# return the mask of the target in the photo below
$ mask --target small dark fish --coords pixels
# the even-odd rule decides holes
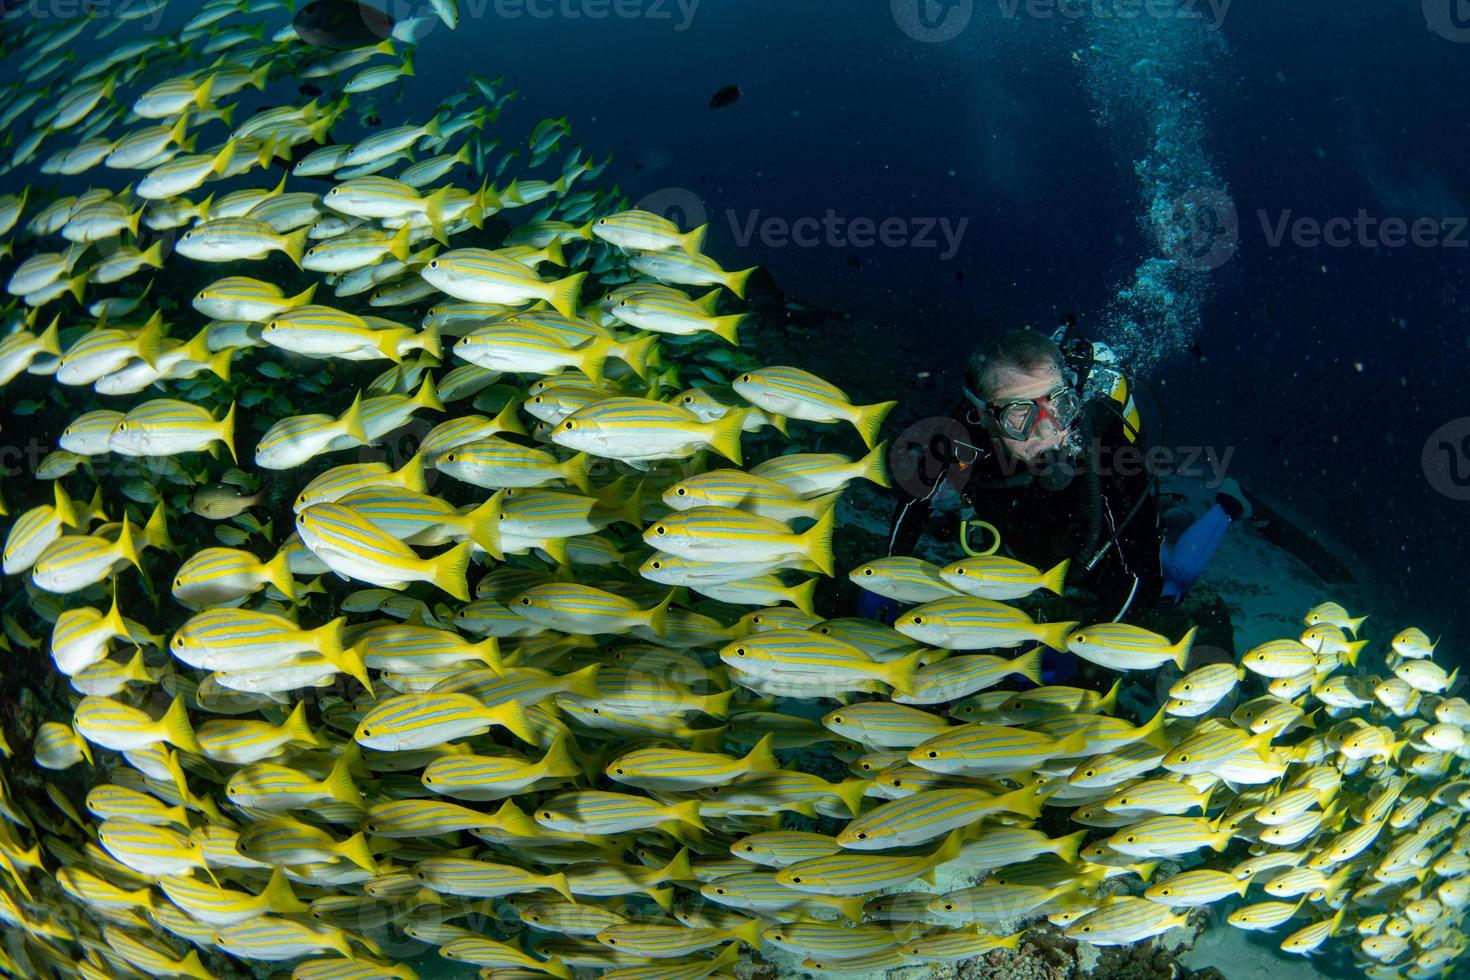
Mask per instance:
[[[739,102],[743,94],[741,88],[737,85],[727,85],[715,92],[710,101],[709,106],[710,110],[719,110],[732,107]]]
[[[369,4],[348,0],[314,0],[296,12],[292,22],[298,36],[308,44],[329,49],[344,50],[374,45],[390,37],[395,25],[394,19],[383,11]]]
[[[303,83],[298,88],[299,93],[310,98],[314,98],[323,95],[323,90],[317,86],[309,83]]]

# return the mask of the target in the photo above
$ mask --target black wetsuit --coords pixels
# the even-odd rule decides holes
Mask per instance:
[[[1131,619],[1157,601],[1162,587],[1158,509],[1141,453],[1127,437],[1128,426],[1107,404],[1088,405],[1093,437],[1069,467],[1030,466],[1009,456],[977,421],[975,412],[963,402],[953,418],[942,421],[895,448],[899,466],[912,454],[913,472],[895,473],[900,495],[890,531],[889,554],[911,554],[922,533],[930,528],[940,540],[955,541],[955,521],[931,522],[931,503],[940,480],[946,481],[974,508],[976,517],[999,529],[1003,553],[1046,571],[1064,559],[1072,559],[1066,583],[1082,587],[1098,597],[1098,618],[1113,619],[1126,605]],[[1090,573],[1083,566],[1092,555],[1112,538],[1120,524],[1125,527]],[[1098,500],[1096,535],[1091,532],[1094,459]],[[971,531],[971,546],[980,544],[980,531]]]

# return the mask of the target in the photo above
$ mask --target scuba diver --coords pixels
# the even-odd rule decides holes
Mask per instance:
[[[981,519],[960,521],[956,541],[969,556],[997,550],[1044,571],[1068,561],[1064,580],[1096,597],[1091,621],[1138,621],[1157,605],[1178,603],[1199,577],[1231,522],[1249,516],[1249,505],[1234,480],[1223,481],[1213,506],[1176,536],[1166,534],[1160,520],[1158,477],[1146,463],[1145,442],[1140,413],[1114,352],[1104,344],[1075,336],[1075,318],[1069,316],[1053,336],[1027,328],[1003,331],[988,338],[973,352],[966,371],[963,397],[952,417],[913,428],[891,457],[896,484],[902,488],[889,534],[889,555],[911,555],[938,503],[955,495]],[[889,623],[898,610],[894,601],[865,592],[859,613]],[[1077,666],[1071,654],[1048,651],[1044,670],[1051,679],[1069,678]]]

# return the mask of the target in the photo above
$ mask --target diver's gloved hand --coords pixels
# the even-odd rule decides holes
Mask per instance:
[[[857,607],[858,614],[865,618],[871,619],[886,625],[892,625],[900,610],[900,604],[895,600],[870,592],[864,591],[858,600]]]
[[[1227,477],[1221,484],[1217,493],[1216,501],[1232,521],[1238,521],[1249,518],[1253,512],[1250,504],[1236,480]]]

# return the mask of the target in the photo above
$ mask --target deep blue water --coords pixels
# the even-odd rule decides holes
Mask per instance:
[[[739,261],[769,267],[792,297],[875,320],[944,386],[977,333],[995,326],[1051,322],[1059,310],[1075,310],[1103,336],[1115,335],[1107,309],[1141,260],[1157,252],[1135,168],[1158,136],[1146,121],[1156,106],[1137,76],[1162,78],[1161,92],[1189,92],[1199,113],[1182,128],[1212,162],[1212,188],[1227,192],[1238,213],[1238,245],[1198,288],[1197,354],[1179,342],[1147,372],[1166,403],[1173,443],[1233,450],[1231,474],[1300,510],[1314,526],[1346,539],[1395,587],[1396,617],[1465,638],[1467,593],[1459,552],[1470,535],[1470,504],[1438,492],[1420,461],[1431,432],[1470,413],[1465,271],[1470,252],[1465,81],[1470,75],[1470,45],[1431,30],[1446,23],[1432,4],[1349,2],[1327,5],[1228,4],[1215,32],[1195,20],[1159,17],[1104,23],[1101,14],[1126,5],[1083,5],[1080,18],[1030,16],[1006,2],[973,4],[969,26],[947,44],[919,43],[899,28],[889,4],[705,0],[682,31],[672,19],[469,18],[425,75],[450,84],[467,69],[512,74],[527,96],[516,112],[566,111],[580,139],[618,154],[610,173],[634,199],[669,188],[692,190],[711,213],[713,252],[732,257],[752,213],[793,221],[803,217],[903,218],[915,232],[925,217],[969,222],[952,258],[940,247],[782,247],[756,236]],[[1318,245],[1271,239],[1281,220],[1355,218],[1362,210],[1369,218],[1431,219],[1434,244]],[[1135,45],[1154,63],[1129,72],[1096,68]],[[740,84],[745,97],[732,109],[711,113],[706,100],[724,84]],[[843,336],[814,337],[811,367]]]
[[[1464,638],[1470,631],[1459,551],[1470,534],[1470,504],[1439,492],[1420,461],[1432,432],[1470,414],[1464,263],[1470,254],[1466,92],[1470,47],[1438,1],[1390,4],[1357,0],[1328,5],[1194,4],[1198,17],[1105,15],[1167,6],[1088,2],[1066,17],[1041,0],[961,3],[949,16],[970,16],[966,28],[946,43],[922,43],[898,26],[928,0],[837,4],[815,0],[626,0],[622,8],[595,0],[462,0],[459,31],[437,30],[424,41],[401,114],[408,119],[476,74],[509,76],[522,93],[501,122],[514,135],[544,115],[568,115],[578,141],[616,156],[607,174],[635,201],[697,202],[712,222],[709,250],[730,264],[767,266],[792,299],[878,323],[883,368],[898,393],[920,369],[936,372],[936,386],[911,400],[917,413],[948,404],[964,354],[982,331],[1079,312],[1087,329],[1141,348],[1144,371],[1166,403],[1172,443],[1232,452],[1230,474],[1298,509],[1312,526],[1353,542],[1363,562],[1395,586],[1394,621]],[[1237,213],[1237,242],[1216,266],[1172,293],[1187,313],[1169,329],[1122,330],[1117,294],[1159,245],[1146,219],[1149,186],[1224,194]],[[964,231],[952,251],[936,228],[930,245],[793,244],[745,231],[751,223],[826,218],[896,222],[906,236],[939,222]],[[1430,219],[1437,244],[1313,246],[1270,237],[1281,220],[1351,218],[1361,212],[1373,218]],[[810,336],[810,369],[852,370],[841,330]],[[1470,445],[1452,428],[1442,458],[1470,477]],[[723,112],[708,109],[710,94],[728,83],[742,86],[742,101]]]

